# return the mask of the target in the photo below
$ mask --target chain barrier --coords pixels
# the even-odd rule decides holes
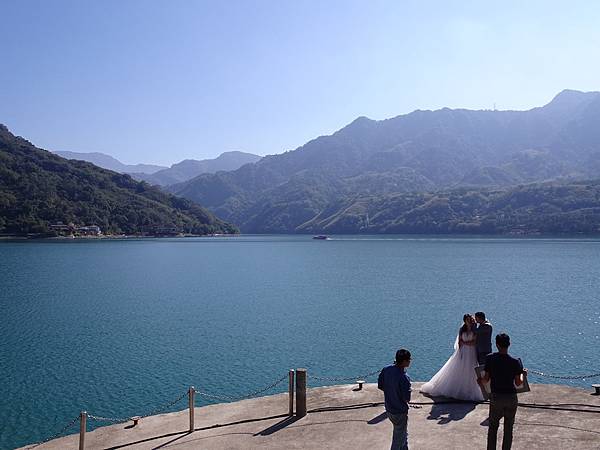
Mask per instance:
[[[153,410],[149,413],[145,415],[142,415],[141,418],[144,418],[155,415],[162,412],[166,410],[172,406],[178,403],[185,397],[189,394],[188,393],[187,391],[174,400],[164,405]]]
[[[195,393],[203,397],[228,402],[237,401],[252,398],[269,391],[288,379],[288,373],[265,387],[242,396],[217,395],[195,389]],[[528,373],[542,377],[564,380],[580,380],[600,377],[600,372],[587,375],[555,375],[531,369],[528,369]],[[377,369],[369,373],[351,377],[330,377],[315,375],[308,375],[310,379],[335,382],[340,381],[354,381],[362,379],[366,379],[379,373],[381,369]],[[59,437],[79,421],[81,417],[77,416],[58,432],[47,438],[26,448],[32,449]],[[164,405],[153,410],[149,413],[139,417],[144,418],[152,416],[162,412],[168,409],[178,403],[188,395],[187,390],[174,400]],[[99,416],[87,414],[88,418],[100,422],[122,423],[131,420],[131,418],[116,418]],[[420,406],[411,404],[409,406],[413,408],[420,408]]]
[[[274,382],[267,386],[263,388],[256,391],[250,393],[245,396],[241,397],[240,400],[243,399],[251,398],[268,391],[272,389],[283,382],[285,380],[287,380],[289,375],[286,372],[286,374]]]
[[[27,448],[31,449],[35,448],[41,445],[59,437],[66,431],[78,422],[80,418],[81,417],[77,416],[76,417],[58,432],[51,436]]]
[[[212,394],[202,391],[196,389],[195,392],[198,395],[206,398],[218,400],[228,402],[235,401],[236,399],[235,397],[224,395],[218,395]]]
[[[235,397],[236,396],[219,395],[211,394],[203,391],[195,390],[196,393],[201,396],[218,400],[231,401],[236,401],[251,398],[268,391],[274,388],[278,385],[282,383],[283,381],[288,379],[288,374],[286,374],[269,385],[265,387],[247,394],[247,395]]]
[[[374,371],[364,375],[360,375],[352,377],[329,377],[313,375],[308,374],[308,377],[316,380],[327,381],[355,381],[361,379],[365,379],[379,373],[382,369],[378,369]]]
[[[185,397],[187,396],[187,392],[185,392],[174,400],[164,405],[153,410],[149,413],[138,417],[143,418],[152,416],[164,411],[179,402]],[[98,416],[92,414],[88,414],[87,417],[93,420],[101,422],[122,423],[131,420],[131,417],[122,418],[118,418]]]
[[[600,373],[596,373],[588,375],[554,375],[535,370],[531,369],[528,369],[528,373],[529,373],[543,377],[554,378],[552,379],[572,380],[576,380],[600,377]]]
[[[107,417],[97,416],[91,414],[87,414],[88,418],[96,421],[103,422],[121,423],[125,422],[129,420],[129,418],[111,418]]]

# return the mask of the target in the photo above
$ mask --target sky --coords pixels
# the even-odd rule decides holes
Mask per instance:
[[[600,1],[512,1],[296,0],[184,1],[90,0],[0,0],[0,122],[43,149],[106,153],[128,164],[151,163],[170,165],[184,159],[207,159],[233,149],[264,155],[292,150],[316,137],[333,133],[361,115],[379,120],[421,109],[455,108],[492,109],[527,109],[547,103],[562,89],[600,91]]]

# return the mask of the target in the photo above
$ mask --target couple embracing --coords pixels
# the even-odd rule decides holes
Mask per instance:
[[[492,334],[492,326],[483,312],[478,312],[473,316],[467,313],[463,317],[463,324],[459,331],[455,342],[453,354],[439,371],[434,375],[432,379],[421,387],[421,392],[433,396],[443,396],[463,400],[482,401],[483,397],[474,368],[485,363],[486,356],[492,352],[491,338]]]

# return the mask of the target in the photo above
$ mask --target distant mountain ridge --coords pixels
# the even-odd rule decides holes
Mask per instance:
[[[168,187],[171,192],[199,202],[220,216],[237,224],[246,232],[313,232],[319,231],[317,218],[354,198],[370,198],[372,202],[395,195],[463,188],[472,189],[507,188],[521,184],[600,178],[600,93],[564,90],[545,106],[525,111],[505,111],[453,109],[445,108],[435,111],[418,111],[381,121],[360,117],[332,135],[319,137],[293,151],[265,157],[256,163],[246,165],[235,171],[201,175],[193,179]],[[357,232],[364,228],[349,225],[344,232]]]
[[[55,154],[67,159],[87,161],[106,169],[128,174],[138,181],[145,181],[153,185],[165,186],[183,182],[204,173],[215,173],[219,171],[231,171],[237,169],[245,164],[257,162],[262,156],[239,151],[233,151],[225,152],[215,158],[200,160],[188,159],[175,164],[170,167],[146,164],[125,165],[112,156],[97,152],[87,153],[64,151],[56,151]]]
[[[196,160],[185,160],[164,169],[151,174],[137,173],[129,173],[135,179],[147,181],[148,183],[163,186],[181,183],[204,173],[215,173],[219,171],[228,171],[235,170],[246,164],[256,162],[261,159],[261,156],[249,153],[238,151],[230,151],[223,153],[216,158],[212,159]]]
[[[80,160],[90,162],[99,167],[121,173],[142,172],[150,174],[167,168],[164,166],[145,164],[128,165],[121,162],[112,156],[98,152],[90,152],[90,153],[66,151],[55,151],[54,153],[64,158],[72,160]]]
[[[133,180],[130,176],[98,167],[89,162],[65,159],[50,152],[38,148],[25,139],[13,135],[5,126],[0,124],[0,233],[13,235],[42,234],[52,233],[51,224],[98,225],[104,233],[147,234],[175,233],[182,232],[196,234],[223,233],[235,233],[237,228],[217,218],[210,212],[193,202],[167,194],[145,183]]]

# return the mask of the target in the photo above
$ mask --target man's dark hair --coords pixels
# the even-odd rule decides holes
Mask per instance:
[[[508,348],[510,345],[510,336],[504,333],[501,333],[496,336],[496,343],[499,348]]]
[[[395,359],[395,363],[397,364],[401,364],[403,362],[411,359],[411,352],[405,349],[399,349],[396,353]]]
[[[475,313],[475,317],[484,320],[486,319],[485,313],[480,311]]]

